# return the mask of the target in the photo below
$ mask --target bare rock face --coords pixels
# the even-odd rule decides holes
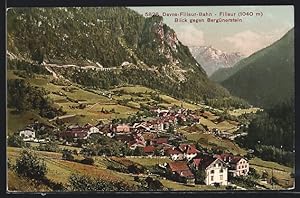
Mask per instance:
[[[190,50],[193,56],[204,69],[206,72],[208,76],[210,76],[217,70],[221,68],[226,68],[231,67],[244,57],[241,53],[237,52],[231,53],[224,52],[220,50],[216,49],[211,46],[199,46],[195,47],[190,47]]]

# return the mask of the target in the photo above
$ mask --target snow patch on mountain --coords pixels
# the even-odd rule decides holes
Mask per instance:
[[[237,52],[231,53],[224,52],[218,49],[216,49],[211,46],[198,46],[194,47],[189,47],[190,51],[199,64],[201,65],[206,72],[208,76],[211,76],[216,70],[220,69],[220,68],[231,67],[244,57],[241,53]]]

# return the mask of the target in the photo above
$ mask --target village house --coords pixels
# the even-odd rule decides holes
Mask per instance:
[[[229,175],[234,177],[239,176],[244,176],[248,175],[249,169],[249,162],[244,158],[240,156],[235,156],[231,154],[225,153],[223,154],[215,156],[221,159],[229,165]]]
[[[143,132],[147,132],[145,131],[149,132],[151,130],[151,126],[150,124],[146,122],[141,122],[143,123],[134,123],[132,127],[133,128],[136,130]]]
[[[169,112],[169,110],[161,109],[157,109],[153,111],[156,112],[158,117],[161,117],[166,116]]]
[[[143,149],[145,154],[149,156],[153,156],[154,154],[154,152],[156,148],[154,146],[150,145],[149,146],[145,146]]]
[[[83,129],[84,128],[87,130],[88,134],[86,137],[88,137],[92,134],[96,134],[97,133],[102,134],[104,133],[100,131],[99,128],[96,127],[91,125],[92,124],[87,123],[89,124],[84,125]]]
[[[88,135],[88,130],[85,128],[78,126],[69,126],[66,131],[61,132],[59,135],[60,138],[67,139],[83,139],[87,137]]]
[[[99,124],[95,126],[99,131],[101,135],[102,134],[105,135],[111,131],[111,126],[108,124]]]
[[[169,173],[170,178],[176,181],[181,182],[188,184],[193,184],[195,183],[195,179],[194,174],[193,174],[185,161],[174,161],[176,162],[172,162],[168,163],[166,167]]]
[[[112,132],[119,133],[130,133],[130,126],[126,124],[121,124],[119,125],[113,126],[112,130],[114,131]]]
[[[35,135],[35,131],[31,128],[27,128],[19,132],[19,134],[23,139],[25,141],[32,141],[34,140],[36,136]]]
[[[179,149],[183,154],[184,159],[186,159],[188,161],[192,160],[193,158],[197,156],[197,155],[200,151],[196,149],[195,145],[191,144],[180,144],[178,148],[179,148]]]
[[[184,158],[184,154],[176,147],[172,147],[170,148],[166,148],[164,152],[165,155],[170,157],[170,159],[174,161],[183,160]]]
[[[119,134],[115,136],[114,139],[120,142],[127,143],[134,141],[134,137],[130,134]]]
[[[158,119],[157,120],[153,120],[150,122],[148,122],[152,125],[150,125],[151,129],[154,129],[152,130],[156,131],[160,132],[164,130],[164,124],[162,120]]]
[[[195,159],[193,159],[191,166],[192,169],[197,170],[202,169],[205,171],[206,175],[204,182],[207,185],[213,185],[217,184],[222,185],[228,185],[228,169],[227,165],[224,161],[219,158],[215,158],[211,156],[204,156],[206,157]]]
[[[168,144],[168,138],[160,137],[161,138],[157,138],[150,140],[150,145],[154,145],[155,146],[163,144]]]
[[[138,147],[144,147],[146,146],[146,142],[144,138],[141,134],[135,134],[137,135],[133,135],[133,140],[128,143],[129,148],[133,150],[137,148]]]
[[[142,142],[134,140],[132,142],[131,140],[128,144],[128,145],[131,150],[134,150],[138,147],[144,148],[145,146]]]
[[[157,138],[157,134],[149,132],[146,132],[142,133],[142,134],[148,146],[149,145],[150,145],[151,140],[156,139]]]

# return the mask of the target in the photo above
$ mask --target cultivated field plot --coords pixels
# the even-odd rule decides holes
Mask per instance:
[[[134,180],[133,182],[133,177],[128,174],[125,174],[114,171],[109,170],[100,166],[94,166],[82,164],[80,163],[63,160],[61,158],[63,154],[50,152],[36,151],[37,156],[45,160],[48,170],[46,177],[58,183],[62,182],[65,187],[68,181],[68,177],[73,173],[82,174],[111,181],[122,181],[127,183],[131,185],[138,185]],[[8,147],[8,158],[13,165],[16,159],[19,155],[21,149],[18,148]],[[14,178],[17,179],[16,180],[20,178],[15,175],[12,174],[8,176],[15,176],[15,177],[8,178],[11,183],[15,183]],[[101,158],[97,158],[98,164]]]
[[[259,108],[250,108],[246,109],[237,109],[228,111],[229,114],[235,116],[239,116],[243,114],[251,113],[255,113],[260,110],[262,109]]]
[[[286,188],[290,188],[294,186],[294,178],[292,178],[291,173],[293,173],[295,172],[293,168],[282,165],[279,164],[275,162],[265,161],[259,158],[256,157],[250,160],[250,165],[254,168],[261,174],[265,171],[268,173],[268,177],[271,178],[273,173],[273,177],[275,177],[280,185],[281,186]]]
[[[186,102],[180,101],[176,99],[166,95],[160,95],[160,96],[163,100],[167,102],[167,104],[161,104],[164,106],[169,107],[174,105],[181,106],[184,108],[188,109],[193,110],[199,109],[199,106],[192,104]]]
[[[188,140],[195,141],[200,143],[201,145],[202,146],[210,149],[214,147],[228,152],[232,152],[234,154],[239,154],[244,155],[247,153],[246,150],[245,150],[241,148],[235,143],[230,140],[217,137],[211,134],[205,134],[202,132],[194,132],[190,133],[183,130],[185,129],[179,131],[183,133],[183,135],[185,135],[187,139]]]
[[[129,157],[129,156],[125,158],[133,162],[140,164],[144,166],[154,166],[158,164],[161,164],[170,162],[172,161],[168,158],[161,158],[159,157],[155,158],[157,157],[152,158],[148,157]]]
[[[113,89],[110,91],[124,91],[126,93],[149,93],[149,94],[156,91],[153,91],[155,90],[149,88],[137,85],[133,86],[126,86]]]
[[[29,111],[16,114],[15,111],[15,110],[8,108],[7,111],[7,116],[9,117],[8,122],[8,127],[7,125],[8,130],[8,134],[12,134],[22,129],[33,122],[34,120],[38,120],[39,122],[47,125],[52,126],[52,124],[46,119],[38,115],[38,113],[34,112],[29,112]]]

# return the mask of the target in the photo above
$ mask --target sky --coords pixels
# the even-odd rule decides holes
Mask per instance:
[[[194,6],[174,7],[153,6],[151,7],[128,7],[145,16],[146,12],[158,12],[161,16],[164,13],[178,13],[182,12],[195,13],[212,13],[213,16],[209,17],[209,16],[204,17],[198,16],[185,17],[165,16],[163,17],[164,23],[174,29],[179,40],[184,44],[188,46],[211,46],[226,52],[239,52],[246,56],[248,56],[257,51],[268,46],[278,40],[289,30],[294,27],[294,6]],[[238,18],[242,19],[242,22],[232,23],[210,23],[206,22],[207,18],[222,18],[226,19],[233,18]],[[206,21],[205,22],[199,23],[188,23],[193,18],[197,19],[202,18]],[[219,16],[220,12],[235,13],[236,16]],[[188,22],[184,23],[175,22],[175,18],[186,18]],[[241,12],[249,12],[248,16],[237,16]],[[263,13],[261,14],[256,15],[256,13]],[[253,16],[249,16],[253,12]]]

